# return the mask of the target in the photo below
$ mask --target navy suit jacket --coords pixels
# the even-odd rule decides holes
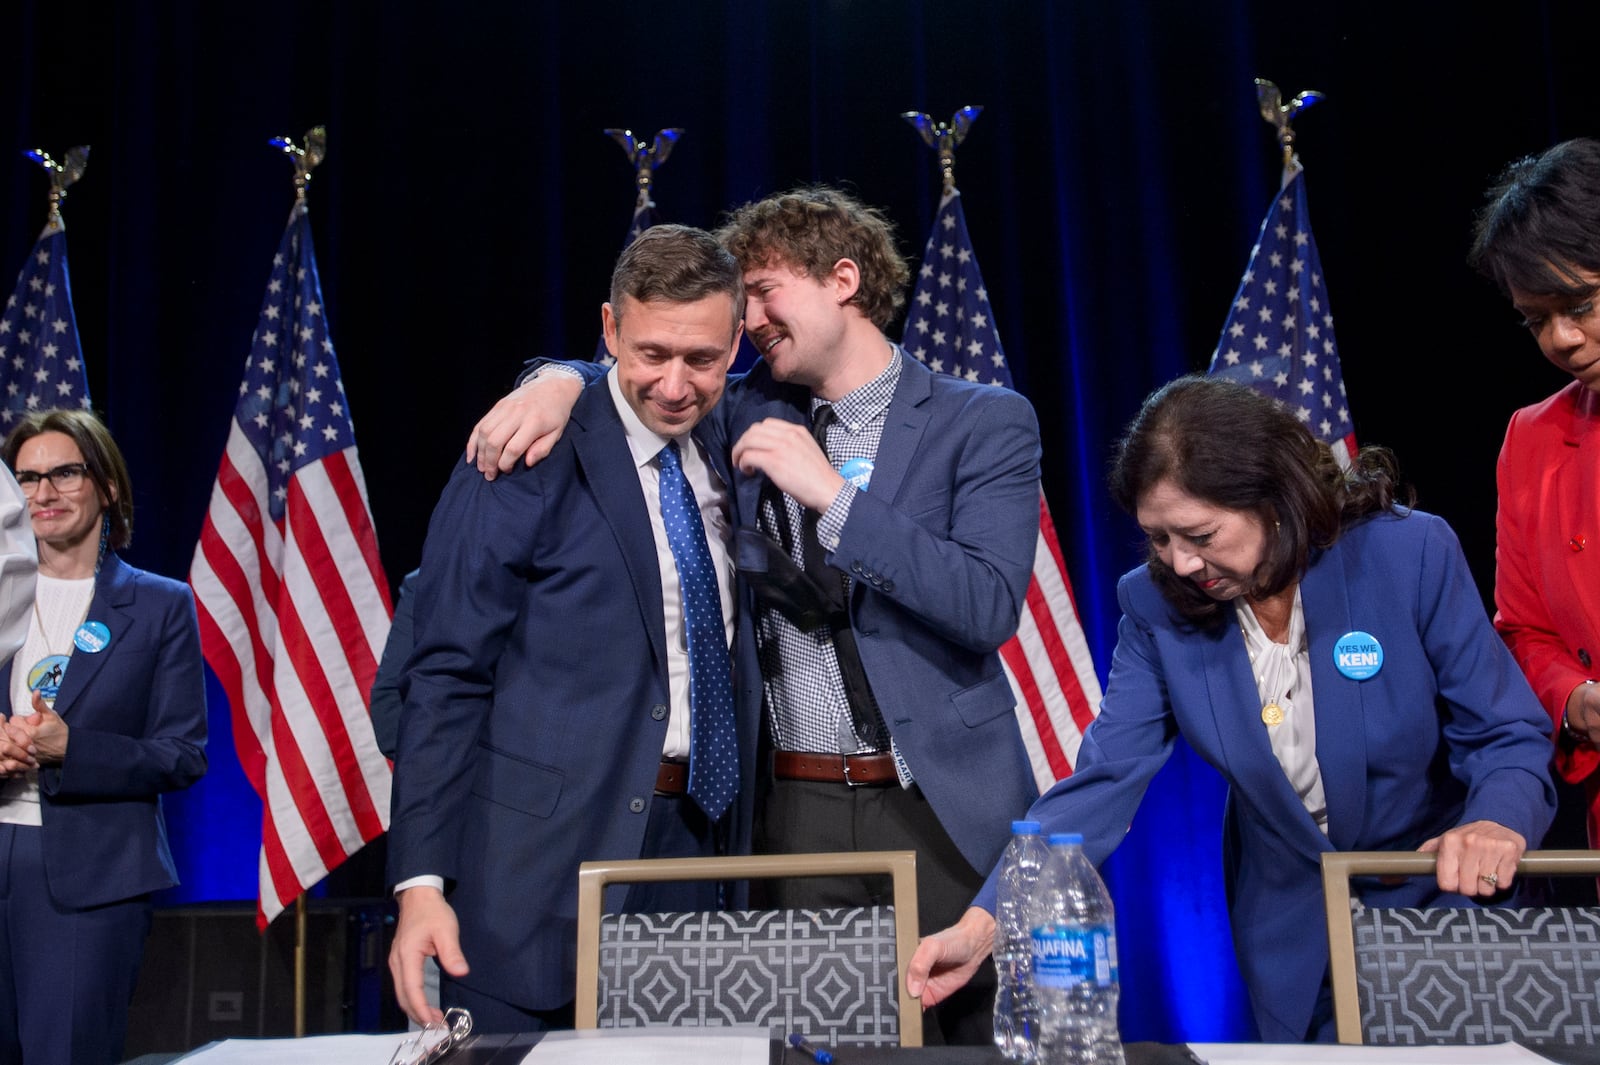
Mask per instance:
[[[640,857],[668,723],[669,698],[661,582],[649,515],[619,415],[603,378],[584,389],[560,443],[542,463],[487,481],[467,463],[458,464],[433,515],[415,590],[415,648],[405,674],[389,848],[390,883],[425,874],[443,874],[471,971],[463,984],[524,1008],[551,1009],[569,1002],[574,994],[577,867],[581,861]],[[741,792],[727,817],[728,847],[748,852],[759,706],[738,701]],[[754,672],[753,657],[740,652],[734,672]],[[725,455],[711,453],[713,467],[727,481]],[[608,909],[619,910],[623,888],[607,898]]]
[[[50,891],[57,904],[69,907],[97,906],[172,887],[179,883],[161,812],[160,794],[193,785],[206,771],[207,708],[195,606],[187,585],[128,566],[108,551],[97,577],[87,619],[105,624],[111,642],[99,653],[74,650],[53,708],[70,728],[67,754],[61,766],[40,769],[43,860]],[[10,692],[11,668],[29,668],[14,661],[0,670],[1,691]]]
[[[1101,713],[1086,733],[1074,774],[1041,796],[1032,811],[1050,832],[1082,832],[1089,857],[1098,864],[1119,844],[1152,777],[1181,734],[1230,784],[1223,849],[1234,945],[1263,1041],[1294,1042],[1304,1039],[1329,962],[1320,877],[1320,854],[1330,850],[1410,850],[1460,823],[1489,819],[1521,833],[1530,848],[1538,846],[1555,812],[1547,718],[1487,617],[1455,535],[1441,518],[1413,510],[1405,516],[1382,515],[1360,523],[1315,558],[1300,586],[1311,663],[1317,754],[1327,803],[1328,835],[1320,832],[1277,762],[1258,714],[1261,703],[1238,624],[1197,632],[1174,615],[1143,566],[1123,577],[1118,588],[1123,617]],[[1376,636],[1385,656],[1379,673],[1358,682],[1335,668],[1334,643],[1353,630]],[[1440,896],[1431,878],[1416,878],[1390,888],[1371,883],[1359,893],[1374,906],[1467,905],[1462,895]],[[993,910],[993,877],[977,903]]]
[[[1028,401],[1013,391],[933,373],[895,348],[902,364],[867,490],[857,494],[829,563],[851,575],[850,619],[861,658],[886,725],[941,824],[976,870],[989,870],[1009,839],[1009,823],[1038,795],[1015,714],[1015,699],[997,650],[1015,634],[1031,576],[1038,534],[1040,446],[1036,416]],[[715,442],[729,448],[754,422],[769,417],[810,425],[810,390],[777,382],[763,362],[734,384],[709,422]],[[734,472],[740,523],[754,526],[764,479]],[[747,588],[741,601],[741,639],[753,645],[754,605]]]

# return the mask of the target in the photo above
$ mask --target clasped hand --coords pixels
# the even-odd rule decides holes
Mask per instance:
[[[44,701],[37,691],[32,694],[33,715],[13,714],[0,725],[0,777],[16,776],[44,766],[59,765],[65,757],[69,732],[67,724]]]

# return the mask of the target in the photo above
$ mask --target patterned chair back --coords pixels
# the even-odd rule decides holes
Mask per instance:
[[[762,1026],[776,1038],[799,1031],[818,1046],[922,1046],[921,1007],[905,991],[904,970],[917,943],[915,856],[910,850],[582,863],[579,874],[576,1027],[707,1026]],[[602,914],[605,889],[610,884],[665,880],[744,880],[799,876],[849,876],[886,874],[892,882],[893,905],[823,910],[776,910],[658,914]]]
[[[598,981],[598,1027],[684,1026],[762,1026],[780,1041],[788,1032],[804,1032],[815,1044],[831,1046],[898,1046],[900,1041],[894,914],[892,906],[839,909],[608,915],[602,921]]]
[[[1594,1045],[1600,1038],[1600,908],[1584,907],[1380,909],[1351,902],[1349,877],[1380,875],[1434,875],[1434,855],[1410,853],[1352,852],[1322,856],[1335,1010],[1340,1042],[1388,1045],[1519,1043],[1525,1045]],[[1600,874],[1600,851],[1529,851],[1519,866],[1519,876]]]

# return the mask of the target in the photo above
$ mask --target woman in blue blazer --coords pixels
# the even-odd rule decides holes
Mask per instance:
[[[151,920],[151,893],[178,883],[161,813],[160,794],[192,785],[205,772],[206,708],[195,608],[187,585],[128,567],[115,554],[131,537],[132,499],[125,461],[105,427],[87,410],[53,410],[29,414],[10,432],[1,450],[23,491],[38,544],[38,585],[31,626],[21,649],[0,673],[9,679],[8,719],[0,731],[0,1062],[97,1064],[120,1061],[130,999]]]
[[[1439,854],[1435,881],[1372,886],[1364,896],[1378,906],[1466,905],[1471,898],[1504,897],[1523,851],[1541,840],[1555,811],[1546,716],[1488,620],[1455,536],[1438,517],[1397,505],[1392,455],[1365,448],[1348,472],[1281,406],[1246,386],[1211,377],[1185,377],[1154,392],[1126,431],[1111,472],[1111,492],[1148,536],[1149,561],[1121,579],[1119,638],[1100,714],[1087,731],[1074,773],[1040,797],[1029,814],[1052,832],[1082,832],[1089,857],[1100,863],[1121,841],[1147,786],[1181,734],[1230,784],[1223,844],[1234,945],[1261,1035],[1268,1043],[1334,1039],[1319,855],[1332,850],[1424,850]],[[930,1005],[962,985],[993,944],[993,875],[959,923],[923,941],[910,965],[907,984]]]

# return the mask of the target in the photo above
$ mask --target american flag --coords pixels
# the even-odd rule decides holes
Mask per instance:
[[[91,407],[86,375],[70,292],[64,225],[54,220],[44,228],[21,271],[16,286],[0,318],[0,382],[4,383],[3,405],[0,409],[0,435],[9,429],[20,416],[34,410],[56,407]]]
[[[1356,448],[1323,272],[1310,224],[1302,169],[1297,165],[1269,209],[1223,329],[1208,372],[1246,383],[1286,405],[1322,441],[1329,444],[1342,465],[1348,466]]]
[[[198,604],[204,657],[228,694],[240,764],[264,803],[257,922],[262,928],[299,895],[388,827],[391,768],[375,744],[367,697],[390,625],[391,609],[338,363],[328,333],[307,210],[297,203],[275,257],[209,508],[189,576]]]
[[[646,195],[641,195],[637,201],[628,232],[619,251],[625,250],[647,229],[655,224],[654,213],[655,203]],[[597,343],[595,360],[607,366],[612,365],[615,361],[606,346],[603,333]]]
[[[1049,509],[1041,488],[1038,537],[1033,574],[1017,634],[1001,648],[1001,656],[1017,700],[1016,713],[1040,791],[1070,774],[1084,731],[1097,713],[1102,692],[1076,610],[1067,573]],[[903,348],[935,371],[1012,388],[1012,380],[968,232],[959,192],[951,189],[941,201],[924,253],[905,329]]]

